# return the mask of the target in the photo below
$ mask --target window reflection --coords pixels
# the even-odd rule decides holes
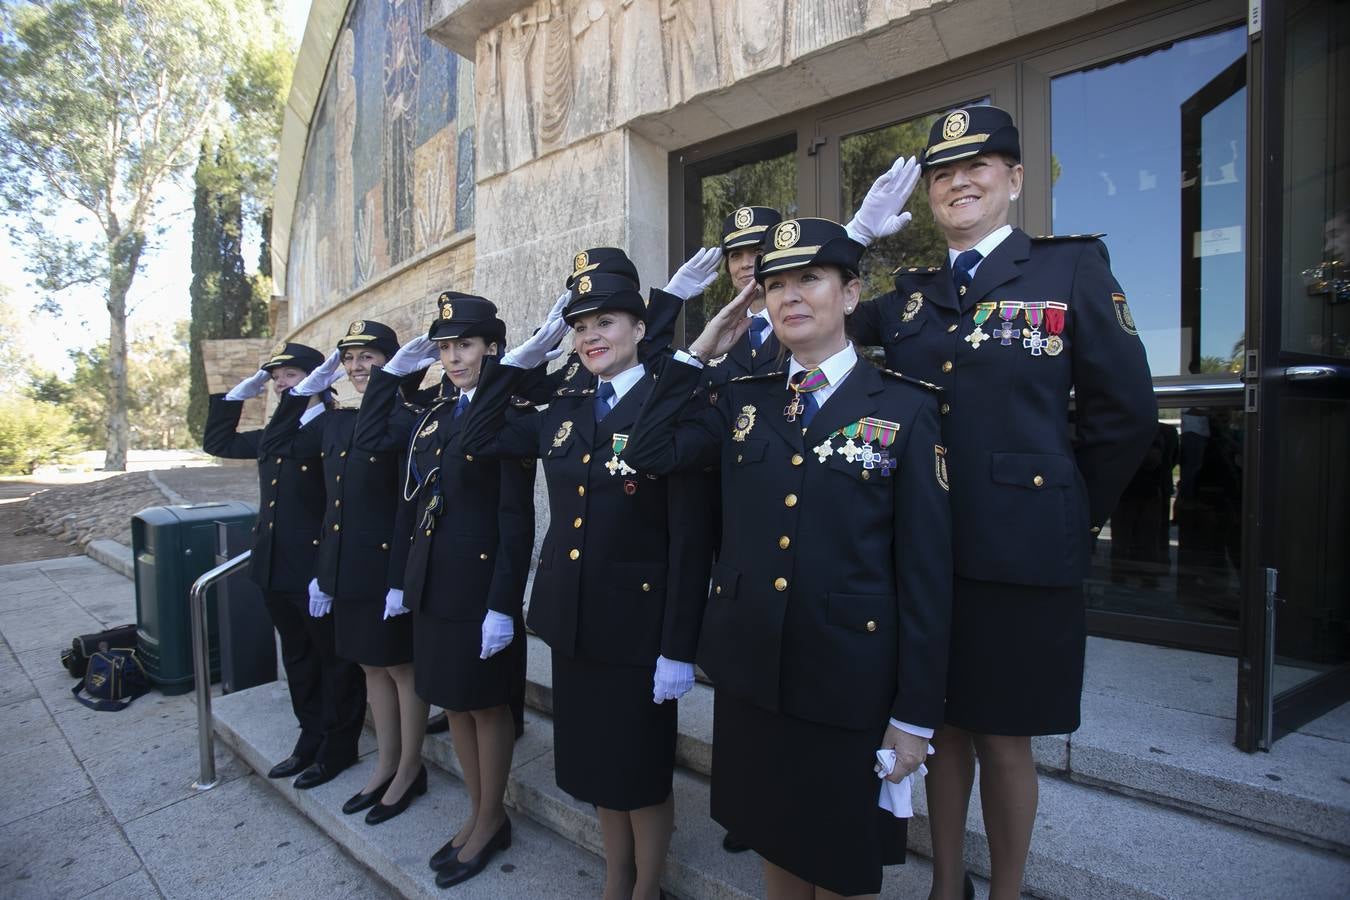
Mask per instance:
[[[1126,59],[1056,77],[1051,82],[1051,162],[1053,231],[1060,234],[1105,232],[1114,272],[1128,295],[1155,376],[1229,372],[1243,345],[1245,293],[1246,100],[1245,87],[1246,29],[1238,27],[1179,41]]]
[[[1242,411],[1231,407],[1190,407],[1160,411],[1158,427],[1152,444],[1101,533],[1086,589],[1090,609],[1234,627],[1238,623],[1242,489]]]

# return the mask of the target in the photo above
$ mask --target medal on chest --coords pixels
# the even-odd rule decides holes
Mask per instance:
[[[1014,339],[1021,335],[1013,323],[1022,307],[1021,301],[1002,301],[999,305],[999,310],[1001,321],[1000,327],[995,331],[994,336],[1000,339],[1000,346],[1011,346]]]
[[[625,448],[628,440],[628,435],[615,433],[612,437],[612,445],[613,457],[604,465],[612,477],[621,473],[626,476],[636,475],[637,471],[624,462],[620,455]]]
[[[1024,307],[1024,316],[1029,327],[1023,329],[1022,346],[1029,351],[1033,357],[1042,355],[1046,346],[1046,342],[1041,332],[1041,326],[1045,309],[1044,303],[1026,303]]]
[[[1046,301],[1045,324],[1049,335],[1046,339],[1044,350],[1048,356],[1057,356],[1064,350],[1064,343],[1061,335],[1064,329],[1067,304],[1057,301]]]
[[[990,317],[997,307],[997,302],[985,301],[977,304],[973,315],[974,329],[963,338],[973,349],[978,350],[981,344],[991,336],[983,330],[982,326]]]

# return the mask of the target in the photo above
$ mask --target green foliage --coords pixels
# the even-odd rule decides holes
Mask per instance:
[[[57,405],[41,402],[25,396],[0,397],[0,474],[30,474],[36,466],[59,461],[62,457],[79,449],[78,440],[73,433],[71,417],[68,411]]]
[[[184,424],[188,401],[188,323],[183,321],[157,328],[130,341],[128,353],[128,406],[131,446],[140,449],[162,449],[196,445]],[[98,447],[107,428],[107,397],[111,387],[108,360],[108,344],[102,343],[87,351],[70,351],[69,356],[74,364],[72,376],[63,382],[51,375],[40,383],[43,396],[61,397],[60,403],[71,414],[73,431],[87,447]],[[39,389],[30,386],[30,396],[35,396]]]

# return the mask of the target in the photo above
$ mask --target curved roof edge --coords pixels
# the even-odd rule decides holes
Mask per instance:
[[[280,286],[284,295],[290,236],[300,177],[306,153],[310,125],[322,91],[329,61],[349,5],[348,0],[313,0],[297,57],[290,90],[285,107],[279,148],[276,180],[272,201],[273,213],[270,245],[274,286]]]

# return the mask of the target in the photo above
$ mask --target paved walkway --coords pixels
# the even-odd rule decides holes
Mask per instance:
[[[59,652],[72,636],[135,620],[133,583],[85,556],[0,565],[0,856],[0,898],[305,898],[388,897],[388,889],[288,804],[276,802],[276,794],[219,742],[215,753],[222,785],[202,795],[190,790],[197,766],[195,705],[190,694],[172,697],[149,693],[121,712],[96,712],[79,705],[70,695],[72,680],[59,664]]]

